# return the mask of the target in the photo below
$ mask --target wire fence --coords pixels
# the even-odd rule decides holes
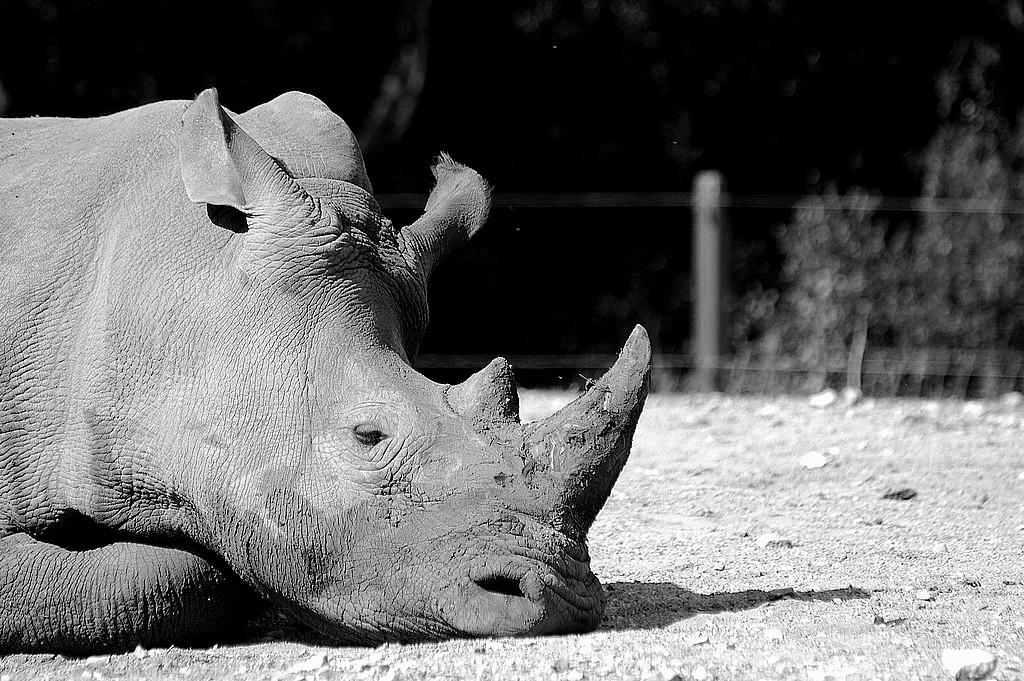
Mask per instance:
[[[693,208],[699,203],[696,192],[674,191],[656,192],[572,192],[552,193],[506,192],[493,194],[491,204],[495,208],[579,209],[584,208]],[[935,198],[875,196],[865,194],[845,197],[840,201],[821,206],[825,210],[867,210],[885,212],[975,214],[995,213],[1019,215],[1024,214],[1024,201],[1005,199]],[[820,200],[821,196],[790,194],[736,194],[722,192],[719,204],[722,209],[790,209],[808,200]],[[426,204],[427,193],[386,193],[376,196],[383,210],[420,209]]]
[[[873,349],[866,352],[859,371],[861,389],[865,396],[884,398],[907,397],[923,398],[994,399],[1011,392],[1024,392],[1024,353],[993,351],[932,348],[909,352],[890,349]],[[825,360],[812,362],[796,357],[754,357],[750,355],[732,355],[715,358],[709,367],[718,373],[718,389],[735,394],[809,394],[828,388],[841,389],[849,383],[849,358],[845,352],[838,351]],[[532,382],[542,384],[580,384],[610,367],[617,358],[614,354],[539,354],[535,355],[511,355],[507,358],[519,375],[525,372],[536,377]],[[653,359],[655,390],[693,391],[695,371],[709,366],[693,354],[656,354]],[[481,354],[448,355],[431,354],[419,356],[416,367],[425,372],[450,372],[466,375],[485,366],[494,356]]]
[[[940,348],[902,349],[868,348],[858,362],[857,380],[864,395],[879,397],[908,397],[995,398],[1013,391],[1024,392],[1024,352]],[[693,354],[657,354],[654,359],[656,388],[673,390],[718,389],[733,393],[812,393],[829,387],[839,389],[852,381],[849,352],[841,348],[824,360],[810,361],[795,356],[760,357],[722,354],[721,340],[701,344],[700,329],[723,329],[718,309],[705,319],[693,319]],[[1024,215],[1024,201],[1004,199],[894,197],[852,195],[821,203],[821,197],[806,195],[738,194],[713,191],[714,209],[791,209],[809,200],[817,200],[822,210],[923,213]],[[492,195],[492,206],[499,209],[674,208],[694,210],[694,218],[706,199],[698,192],[672,191],[664,192],[582,192],[560,193],[499,192]],[[536,384],[581,382],[612,365],[616,358],[615,354],[516,354],[507,358],[520,373],[551,377],[536,379]],[[422,355],[416,366],[425,371],[448,376],[468,373],[486,365],[493,356],[478,354],[457,355]],[[383,210],[423,208],[428,195],[419,193],[391,193],[378,196]],[[714,287],[707,284],[726,275],[724,268],[701,279],[701,255],[694,262],[695,297]],[[728,219],[714,218],[716,229],[727,230]]]

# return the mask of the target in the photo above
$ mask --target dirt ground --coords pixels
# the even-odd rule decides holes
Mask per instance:
[[[864,401],[854,406],[812,407],[806,398],[753,398],[655,395],[650,399],[637,433],[632,456],[591,534],[593,567],[608,591],[608,608],[603,628],[590,635],[528,639],[468,640],[368,649],[293,642],[297,632],[276,618],[252,643],[201,650],[162,649],[84,659],[41,656],[0,657],[0,679],[318,679],[476,679],[653,679],[657,681],[759,679],[953,679],[942,663],[944,649],[982,649],[999,658],[992,680],[1024,679],[1024,406],[1013,400],[989,402]],[[570,397],[566,394],[530,392],[523,395],[524,420],[547,415]]]

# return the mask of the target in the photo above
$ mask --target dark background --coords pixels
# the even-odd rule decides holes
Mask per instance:
[[[318,95],[357,131],[376,193],[428,191],[431,159],[441,149],[482,173],[499,192],[688,191],[698,170],[719,169],[733,194],[798,195],[861,189],[886,196],[918,196],[922,189],[922,153],[941,125],[955,123],[971,96],[1003,119],[1015,122],[1024,97],[1024,15],[1019,0],[970,0],[929,2],[726,0],[722,2],[437,0],[422,2],[308,2],[257,0],[218,2],[57,2],[0,0],[0,114],[95,116],[161,99],[185,99],[215,85],[225,106],[239,112],[293,88]],[[504,354],[614,352],[637,321],[648,326],[658,352],[686,352],[690,333],[690,216],[686,208],[520,208],[495,208],[490,224],[468,248],[437,271],[431,290],[432,322],[422,352]],[[779,284],[781,261],[772,228],[790,218],[786,208],[733,211],[733,291]],[[416,211],[390,212],[396,223],[413,220]]]

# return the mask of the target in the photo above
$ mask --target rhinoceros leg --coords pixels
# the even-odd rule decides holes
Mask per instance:
[[[18,533],[0,538],[0,653],[56,651],[73,654],[129,650],[136,646],[195,645],[211,642],[214,637],[238,632],[238,625],[262,606],[259,598],[232,575],[221,570],[199,556],[180,549],[125,542],[112,543],[86,550],[71,550]]]

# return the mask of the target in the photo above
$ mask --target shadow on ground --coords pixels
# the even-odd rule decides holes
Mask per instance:
[[[618,582],[606,585],[607,600],[605,619],[601,629],[623,630],[663,628],[698,613],[734,612],[753,609],[768,603],[786,599],[833,602],[837,599],[841,601],[870,598],[870,592],[851,586],[845,588],[816,591],[796,591],[791,588],[780,588],[769,591],[759,590],[705,594],[694,593],[671,583]]]

